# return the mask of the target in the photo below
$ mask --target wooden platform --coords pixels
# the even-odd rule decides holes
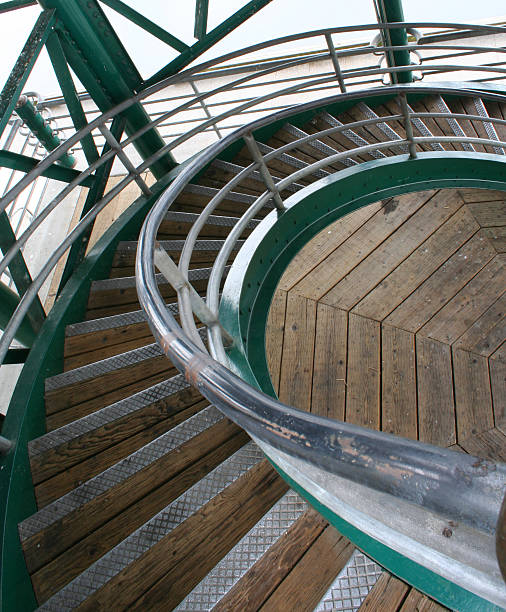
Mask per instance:
[[[506,199],[500,192],[472,190],[441,190],[411,194],[373,204],[338,221],[316,236],[292,262],[280,281],[271,306],[266,336],[266,346],[271,377],[281,400],[302,410],[490,458],[506,461],[505,322],[505,243],[496,237],[503,235],[506,224]],[[366,610],[437,610],[441,607],[386,573],[361,606]]]

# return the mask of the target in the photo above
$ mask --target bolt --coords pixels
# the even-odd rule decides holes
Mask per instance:
[[[445,527],[442,532],[442,535],[447,538],[449,538],[453,535],[453,531],[450,528],[446,527]]]

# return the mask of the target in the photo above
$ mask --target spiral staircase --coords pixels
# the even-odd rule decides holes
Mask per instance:
[[[396,84],[352,91],[282,110],[244,126],[151,184],[141,176],[142,164],[129,175],[145,192],[104,235],[71,276],[30,353],[1,434],[8,440],[19,433],[2,466],[8,476],[4,521],[2,599],[5,609],[282,610],[500,610],[506,594],[501,572],[501,521],[498,517],[503,495],[506,423],[504,415],[504,302],[506,101],[500,84]],[[59,155],[57,151],[38,167],[40,173]],[[33,502],[26,501],[28,482],[33,482]]]

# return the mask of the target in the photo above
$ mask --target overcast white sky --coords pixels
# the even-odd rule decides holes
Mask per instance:
[[[288,34],[327,27],[353,25],[363,23],[375,23],[375,16],[372,0],[353,0],[353,2],[330,0],[274,0],[199,60],[220,55],[229,51]],[[404,0],[403,4],[406,21],[453,22],[494,21],[506,13],[505,0]],[[102,5],[105,11],[144,78],[148,77],[170,61],[177,54],[171,48],[143,31],[107,7]],[[193,25],[195,5],[194,0],[123,0],[188,44],[194,44]],[[0,81],[3,85],[40,11],[39,7],[29,7],[2,14],[0,18],[1,52]],[[25,88],[36,90],[46,97],[60,92],[44,50]],[[208,31],[219,24],[246,2],[234,0],[209,0]]]

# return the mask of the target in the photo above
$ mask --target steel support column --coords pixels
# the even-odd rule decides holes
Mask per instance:
[[[404,22],[404,17],[402,4],[402,0],[375,0],[375,5],[379,21],[383,23],[391,23]],[[407,36],[407,32],[405,28],[396,28],[383,31],[383,36],[384,44],[390,46],[407,46],[408,42]],[[407,66],[411,65],[409,50],[387,52],[387,60],[388,66],[393,68],[397,66]],[[392,73],[392,82],[396,84],[413,82],[412,72],[406,71],[407,72]]]
[[[19,303],[19,296],[4,284],[5,283],[0,282],[0,329],[4,330]],[[33,343],[36,337],[36,332],[28,319],[26,317],[16,332],[15,338],[25,346],[30,347]]]
[[[131,97],[140,90],[143,81],[135,66],[96,0],[75,0],[71,2],[64,0],[38,0],[43,7],[56,9],[58,21],[57,27],[67,60],[102,112]],[[135,147],[143,159],[147,159],[166,144],[154,127],[134,142]],[[124,112],[127,122],[126,130],[130,135],[145,126],[151,120],[141,104],[137,103]],[[163,176],[176,164],[168,153],[161,159],[154,163],[151,170],[158,179]]]

